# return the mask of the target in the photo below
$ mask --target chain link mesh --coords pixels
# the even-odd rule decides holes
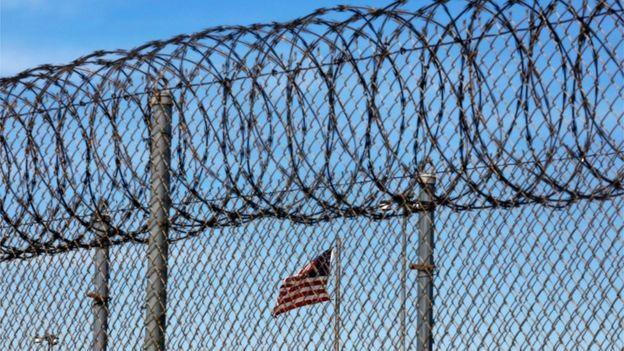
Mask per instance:
[[[419,218],[434,210],[433,337],[435,349],[527,349],[624,350],[624,223],[623,208],[624,150],[624,9],[619,0],[602,1],[458,2],[435,1],[424,5],[401,1],[379,9],[343,6],[319,11],[288,23],[217,28],[147,44],[129,51],[96,52],[64,66],[41,66],[0,81],[0,350],[79,350],[92,348],[95,324],[105,309],[109,350],[141,349],[146,341],[148,242],[154,227],[169,228],[167,261],[166,348],[172,350],[333,349],[333,303],[306,306],[275,318],[271,315],[281,280],[293,274],[341,237],[341,347],[345,350],[417,350],[417,322],[418,278],[427,272],[410,269],[403,285],[404,263],[419,264]],[[148,100],[168,92],[172,100],[170,187],[171,204],[155,201],[150,186],[165,184],[150,159],[160,159],[154,114],[163,106]],[[109,253],[108,294],[94,288],[98,253]],[[433,204],[418,201],[426,173],[437,177]],[[155,207],[170,214],[165,220],[149,217]],[[335,281],[330,279],[328,290],[335,296]]]

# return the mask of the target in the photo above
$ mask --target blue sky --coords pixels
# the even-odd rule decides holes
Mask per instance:
[[[275,21],[286,21],[306,14],[318,8],[343,4],[378,6],[385,6],[390,1],[376,0],[259,1],[255,0],[231,0],[227,1],[203,0],[174,1],[120,0],[1,0],[0,5],[0,76],[9,76],[36,65],[49,63],[60,64],[96,50],[104,49],[131,48],[150,40],[161,39],[182,33],[189,33],[213,26],[246,24]]]

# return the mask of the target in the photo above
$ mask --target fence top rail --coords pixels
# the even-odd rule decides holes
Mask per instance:
[[[534,204],[561,207],[580,200],[604,200],[622,195],[624,175],[624,57],[624,8],[619,0],[589,1],[504,1],[480,0],[465,2],[433,1],[424,5],[401,0],[378,9],[344,5],[320,10],[286,23],[213,27],[197,33],[150,42],[131,50],[97,51],[65,65],[43,65],[0,80],[0,262],[83,248],[146,241],[149,196],[150,96],[168,89],[173,105],[171,241],[182,240],[212,228],[235,226],[271,216],[310,225],[335,218],[361,216],[378,219],[405,215],[434,205],[460,211]],[[421,204],[413,195],[431,173],[438,178],[433,204]],[[93,229],[94,220],[108,221],[105,239]],[[108,204],[105,213],[97,209],[102,200]]]

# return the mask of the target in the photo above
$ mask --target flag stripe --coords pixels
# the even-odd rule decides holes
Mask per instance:
[[[291,301],[299,297],[306,296],[321,296],[328,295],[327,291],[326,291],[324,286],[318,286],[314,287],[309,287],[301,289],[295,292],[284,295],[280,295],[280,297],[278,300],[278,304],[286,303]]]
[[[290,291],[297,288],[301,286],[312,286],[321,284],[322,285],[327,285],[328,278],[326,277],[316,277],[318,278],[313,278],[303,279],[298,281],[294,281],[286,284],[282,284],[280,288],[280,294],[283,290],[285,292]]]
[[[304,284],[286,289],[280,289],[279,293],[279,297],[292,294],[300,292],[302,290],[324,289],[327,285],[324,283],[319,283],[317,284]]]
[[[330,301],[329,296],[318,297],[316,296],[305,296],[289,303],[277,306],[274,311],[273,315],[276,316],[280,314],[291,310],[297,308],[313,304]]]
[[[283,285],[293,284],[304,281],[304,282],[307,281],[311,282],[319,280],[327,280],[328,278],[327,276],[323,276],[309,277],[304,275],[300,275],[299,274],[292,276],[285,279],[282,282]]]
[[[278,299],[278,303],[281,303],[281,301],[287,298],[290,298],[290,296],[302,294],[314,294],[326,292],[325,286],[321,285],[317,285],[315,286],[306,286],[292,291],[286,292],[280,292]]]

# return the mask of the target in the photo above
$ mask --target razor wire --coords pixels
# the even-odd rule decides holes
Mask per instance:
[[[620,1],[478,1],[462,2],[436,1],[411,11],[412,4],[400,1],[379,9],[350,6],[323,9],[290,22],[209,28],[201,32],[148,43],[132,50],[98,51],[61,66],[44,65],[0,80],[0,262],[97,246],[146,242],[149,192],[150,95],[169,90],[174,100],[171,183],[171,242],[196,236],[211,228],[238,226],[265,218],[287,219],[300,224],[314,224],[342,217],[380,220],[404,215],[410,203],[424,173],[435,173],[439,178],[434,204],[455,211],[515,207],[532,204],[560,208],[585,199],[606,200],[623,195],[624,139],[622,135],[624,63],[623,52],[624,10]],[[107,219],[105,241],[95,231],[92,218]],[[380,205],[389,201],[400,205],[397,210],[383,211]]]

